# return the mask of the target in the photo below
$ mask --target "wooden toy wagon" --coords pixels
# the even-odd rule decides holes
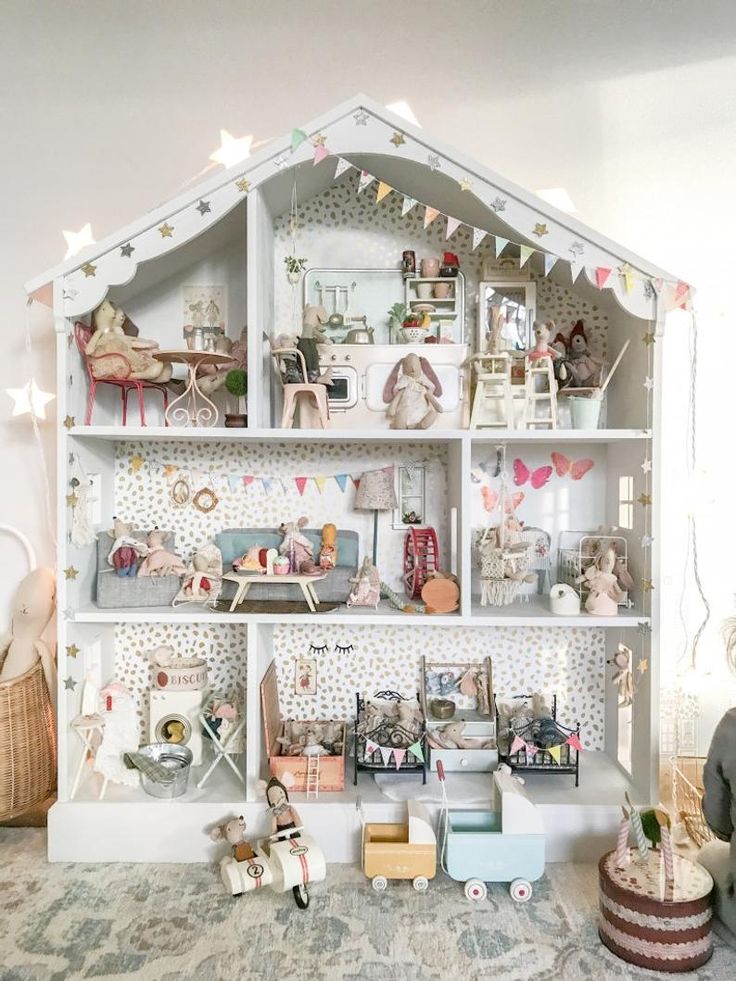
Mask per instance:
[[[388,879],[411,879],[415,891],[425,891],[436,872],[436,838],[428,812],[420,802],[411,800],[407,802],[408,823],[366,823],[363,827],[362,850],[362,865],[364,873],[370,879],[374,890],[378,892],[385,890]]]
[[[510,896],[518,903],[528,902],[532,894],[532,882],[543,876],[545,865],[545,835],[541,816],[526,794],[520,782],[509,772],[497,770],[493,775],[494,807],[492,811],[472,810],[452,810],[448,808],[444,782],[444,771],[440,762],[437,774],[442,783],[443,805],[440,820],[442,842],[441,861],[443,869],[451,878],[464,883],[465,896],[472,901],[481,901],[487,896],[487,882],[510,882]]]

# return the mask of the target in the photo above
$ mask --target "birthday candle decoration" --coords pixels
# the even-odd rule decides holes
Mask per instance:
[[[626,794],[626,800],[630,807],[630,812],[631,822],[638,851],[641,859],[645,859],[649,851],[649,845],[644,832],[640,816],[638,811],[630,801],[628,794]]]
[[[623,816],[619,826],[615,854],[615,864],[617,868],[623,868],[627,867],[630,861],[630,851],[628,845],[628,841],[631,824],[629,816],[624,808],[622,807]]]
[[[655,812],[660,828],[661,843],[666,882],[674,882],[674,867],[672,843],[672,837],[667,814],[658,808]]]

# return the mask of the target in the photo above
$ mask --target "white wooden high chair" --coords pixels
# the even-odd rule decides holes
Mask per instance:
[[[511,358],[507,351],[498,353],[483,353],[475,355],[471,360],[476,377],[476,385],[470,419],[470,428],[475,429],[496,427],[505,428],[514,428],[513,397],[511,371]]]
[[[299,399],[314,400],[320,425],[324,429],[328,428],[329,418],[329,410],[326,385],[309,382],[305,358],[302,352],[296,348],[273,348],[272,352],[277,374],[282,383],[283,393],[283,408],[281,424],[281,428],[292,428]],[[294,357],[303,381],[299,382],[285,382],[285,374],[282,364],[282,360],[285,356]]]

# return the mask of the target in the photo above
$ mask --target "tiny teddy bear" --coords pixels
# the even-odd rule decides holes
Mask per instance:
[[[245,839],[244,835],[246,828],[246,823],[242,815],[230,819],[212,828],[210,832],[210,838],[214,841],[225,840],[232,848],[232,856],[236,862],[246,861],[255,858],[255,853],[249,841]]]

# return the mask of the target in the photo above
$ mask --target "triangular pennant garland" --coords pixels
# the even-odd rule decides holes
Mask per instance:
[[[408,747],[408,752],[412,754],[415,758],[421,762],[424,762],[424,756],[420,741],[417,741]]]
[[[544,257],[544,275],[548,276],[557,261],[558,257],[545,252]]]
[[[611,268],[605,267],[597,267],[595,271],[595,276],[597,288],[600,290],[604,287],[611,273]]]
[[[418,203],[416,199],[406,195],[404,195],[402,205],[402,212],[401,210],[402,217],[406,215]]]
[[[327,477],[319,475],[321,476],[315,476],[314,481],[320,493],[322,492],[326,483]]]
[[[547,751],[556,763],[559,765],[560,761],[561,745],[547,747]]]
[[[304,477],[295,477],[294,480],[297,488],[299,492],[300,496],[303,496],[307,481],[308,478]]]
[[[265,494],[268,495],[270,494],[273,482],[272,478],[265,477],[261,479],[262,486]]]
[[[384,767],[387,767],[390,761],[390,758],[393,751],[392,747],[387,747],[379,746],[379,748]]]
[[[498,258],[509,243],[508,239],[497,236],[495,238],[495,254]]]
[[[526,743],[520,736],[516,735],[515,736],[510,749],[510,753],[514,754],[526,748]]]
[[[434,208],[430,206],[425,206],[424,226],[425,230],[439,214],[439,210]]]
[[[474,226],[472,237],[472,250],[473,252],[488,234],[488,232],[482,229],[476,228]]]
[[[634,286],[634,281],[635,279],[632,268],[628,263],[624,263],[618,270],[623,280],[624,291],[627,293],[631,292]]]
[[[348,170],[352,169],[353,165],[348,161],[343,158],[339,157],[338,158],[334,176],[335,180]]]
[[[372,741],[373,740],[366,739],[365,752],[366,756],[372,756],[375,751],[379,748],[377,744]]]
[[[298,128],[293,128],[291,136],[291,150],[295,151],[307,137],[307,134],[302,130]]]
[[[316,165],[323,161],[326,158],[331,155],[331,151],[324,145],[318,144],[315,148],[314,156],[313,165]]]
[[[364,170],[360,174],[357,192],[360,193],[375,180],[375,177],[371,174]]]
[[[575,283],[580,274],[584,268],[584,264],[574,261],[570,261],[570,265],[571,273],[572,283]]]
[[[520,268],[522,268],[526,263],[535,250],[528,246],[520,245]]]
[[[348,476],[347,474],[335,474],[334,478],[338,485],[341,491],[344,492],[346,487]]]
[[[572,733],[566,741],[566,744],[578,752],[583,751],[583,747],[577,733]]]
[[[387,196],[393,189],[390,185],[382,181],[379,181],[376,198],[376,203],[380,202],[383,198]]]
[[[229,487],[231,492],[236,491],[242,481],[239,475],[231,474],[227,478]]]
[[[242,478],[243,485],[247,488],[254,480],[254,477],[251,475],[244,475]]]
[[[404,758],[406,753],[405,749],[394,748],[393,751],[394,757],[395,767],[397,771],[399,770]]]
[[[446,235],[446,239],[450,238],[461,224],[461,221],[451,216],[447,216]]]

